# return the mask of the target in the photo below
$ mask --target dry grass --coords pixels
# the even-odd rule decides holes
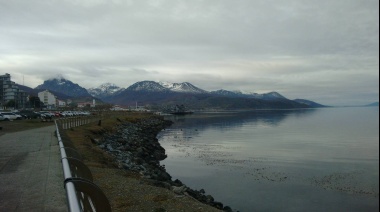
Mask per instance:
[[[150,116],[152,114],[140,113],[131,113],[115,114],[108,114],[101,119],[101,126],[97,126],[98,122],[67,130],[61,133],[63,140],[70,139],[76,148],[82,155],[84,159],[84,163],[89,167],[93,175],[95,183],[104,191],[110,202],[113,211],[171,211],[175,212],[180,211],[190,212],[197,211],[219,211],[219,210],[203,204],[187,196],[177,196],[171,191],[166,189],[143,184],[139,173],[130,172],[118,168],[114,159],[91,142],[91,139],[95,139],[99,138],[106,132],[113,132],[116,125],[122,121],[129,121],[133,122],[139,119]]]
[[[44,122],[40,119],[24,119],[24,120],[4,121],[0,121],[0,128],[2,128],[0,131],[0,136],[6,134],[6,133],[10,133],[22,131],[41,127],[50,126],[54,124],[54,122]]]

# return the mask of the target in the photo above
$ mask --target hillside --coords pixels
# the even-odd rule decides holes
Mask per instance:
[[[77,84],[63,78],[55,78],[53,79],[45,80],[44,83],[36,87],[35,89],[39,90],[44,89],[51,91],[57,92],[71,97],[91,97],[91,96],[86,89],[82,87]]]

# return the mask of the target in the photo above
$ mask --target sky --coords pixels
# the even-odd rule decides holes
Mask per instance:
[[[367,104],[379,100],[379,0],[193,0],[0,0],[0,74],[11,73],[12,81],[34,88],[45,80],[59,76],[63,77],[86,88],[96,87],[107,82],[114,83],[121,87],[127,87],[139,81],[147,80],[175,82],[189,82],[207,91],[212,91],[222,89],[261,93],[276,91],[290,99],[302,98],[333,106]]]

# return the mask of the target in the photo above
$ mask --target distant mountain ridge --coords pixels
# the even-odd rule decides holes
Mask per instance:
[[[378,107],[379,106],[379,102],[375,102],[365,105],[367,107]]]
[[[231,97],[236,97],[253,98],[269,100],[282,98],[283,99],[287,99],[280,94],[276,92],[271,92],[262,94],[254,93],[243,94],[241,91],[231,91],[220,89],[222,90],[213,91],[209,92],[200,88],[199,88],[188,82],[178,83],[163,82],[147,81],[141,81],[135,83],[127,88],[121,88],[114,84],[110,83],[106,83],[96,88],[92,88],[88,89],[89,93],[96,97],[104,97],[111,96],[121,91],[126,90],[158,92],[175,92],[179,93],[200,94],[208,94],[220,96]]]
[[[280,94],[276,92],[272,92],[261,94],[255,93],[251,93],[245,94],[240,91],[231,91],[220,89],[222,90],[212,91],[211,94],[229,97],[235,97],[252,98],[263,99],[267,100],[280,99],[286,99],[285,97]]]
[[[327,107],[324,105],[322,105],[313,101],[308,100],[304,99],[295,99],[294,101],[304,104],[309,105],[311,107]]]
[[[299,108],[322,107],[324,106],[309,100],[298,99],[296,100],[290,100],[277,92],[271,92],[262,94],[254,93],[245,93],[238,91],[219,90],[210,92],[200,88],[188,82],[176,83],[166,82],[144,81],[137,82],[126,88],[122,88],[112,83],[105,83],[95,88],[86,89],[64,78],[56,78],[44,81],[44,83],[36,87],[33,91],[46,89],[56,93],[60,93],[67,98],[71,97],[74,98],[86,97],[86,99],[91,98],[98,98],[103,101],[113,104],[135,106],[137,102],[140,105],[144,105],[153,109],[160,109],[174,105],[186,105],[187,108],[196,110],[213,109],[225,109],[229,110],[242,109],[284,109]]]
[[[277,92],[271,92],[262,94],[252,93],[243,93],[239,91],[233,91],[221,90],[209,92],[195,86],[188,82],[180,83],[161,82],[149,81],[141,81],[135,83],[127,88],[120,91],[113,95],[105,96],[102,100],[110,103],[124,105],[134,105],[138,103],[141,105],[148,105],[151,107],[162,107],[179,104],[186,104],[188,108],[201,110],[202,109],[212,108],[217,109],[261,109],[302,108],[306,108],[324,106],[316,103],[311,105],[311,101],[307,102],[308,100],[301,102],[290,100]]]

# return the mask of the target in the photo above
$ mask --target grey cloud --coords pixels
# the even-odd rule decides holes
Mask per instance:
[[[341,90],[340,95],[345,96],[345,101],[349,102],[351,97],[348,93],[369,93],[378,88],[378,82],[371,79],[378,78],[379,60],[379,2],[375,0],[360,1],[356,0],[317,1],[313,0],[235,0],[194,0],[190,1],[176,0],[104,0],[90,1],[58,0],[46,1],[0,0],[0,70],[16,75],[35,75],[30,83],[35,86],[48,76],[58,73],[65,73],[65,77],[82,83],[86,87],[94,87],[106,81],[113,82],[122,86],[128,86],[136,81],[145,80],[189,81],[208,90],[224,88],[257,91],[279,90],[289,96],[307,97],[310,93],[319,99],[334,103],[333,98],[326,97],[329,89]],[[363,101],[370,101],[363,95]],[[348,85],[350,81],[355,83]]]

